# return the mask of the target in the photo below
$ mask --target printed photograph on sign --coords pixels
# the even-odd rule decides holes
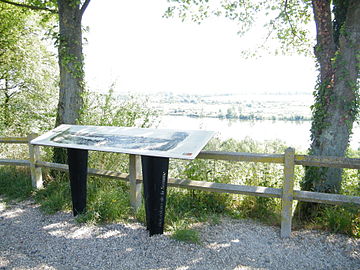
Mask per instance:
[[[153,150],[163,151],[167,151],[174,148],[190,134],[183,132],[176,132],[169,134],[169,138],[146,137],[142,136],[119,135],[115,135],[99,134],[95,132],[85,132],[81,131],[75,132],[69,129],[52,138],[51,137],[51,141],[59,143],[68,144],[78,144],[92,146],[97,146],[116,147],[126,149]]]
[[[31,141],[32,144],[37,145],[49,146],[90,150],[145,155],[163,157],[187,159],[194,159],[214,134],[212,131],[196,130],[178,130],[145,128],[121,127],[105,126],[62,125],[50,131]]]

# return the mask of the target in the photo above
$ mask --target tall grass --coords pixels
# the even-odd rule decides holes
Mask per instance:
[[[29,170],[16,168],[17,167],[6,167],[0,167],[0,195],[4,196],[6,200],[23,200],[28,198],[32,195],[33,191]]]
[[[123,221],[127,220],[132,216],[131,210],[129,192],[128,186],[124,183],[117,180],[91,177],[88,182],[88,195],[87,210],[85,214],[80,215],[77,219],[79,222],[94,223],[101,223]]]
[[[63,178],[50,181],[47,181],[46,188],[37,191],[34,198],[35,198],[36,202],[40,204],[41,208],[44,212],[49,214],[53,214],[59,211],[69,211],[71,208],[71,199],[70,186],[65,174],[60,174],[57,176]]]

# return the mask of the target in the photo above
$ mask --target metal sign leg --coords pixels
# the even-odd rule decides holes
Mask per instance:
[[[70,180],[71,192],[73,207],[73,212],[74,216],[86,212],[87,182],[87,172],[88,154],[88,150],[74,149],[68,148],[67,151],[68,155],[69,175]]]
[[[149,230],[149,235],[151,236],[155,234],[162,234],[163,232],[165,212],[166,200],[166,195],[168,175],[169,158],[157,157],[145,156],[141,156],[142,163],[143,181],[145,202],[146,216],[147,230]]]

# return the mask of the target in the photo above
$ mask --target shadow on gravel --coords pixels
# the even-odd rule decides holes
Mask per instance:
[[[147,232],[141,224],[111,224],[103,226],[97,226],[77,224],[70,213],[60,213],[53,215],[45,215],[41,213],[38,206],[29,201],[15,204],[4,209],[0,199],[0,269],[176,269],[180,270],[219,269],[359,269],[360,261],[360,241],[343,236],[309,231],[295,232],[293,237],[289,239],[280,239],[279,234],[279,229],[258,224],[248,220],[224,220],[222,224],[214,226],[206,225],[199,227],[204,245],[185,244],[171,239],[165,235],[149,237]]]

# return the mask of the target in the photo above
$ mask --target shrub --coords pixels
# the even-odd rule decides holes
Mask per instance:
[[[329,206],[325,207],[320,215],[317,219],[317,223],[318,223],[328,230],[335,233],[343,233],[352,236],[360,238],[360,210],[358,206],[352,205],[345,205],[343,206]]]

